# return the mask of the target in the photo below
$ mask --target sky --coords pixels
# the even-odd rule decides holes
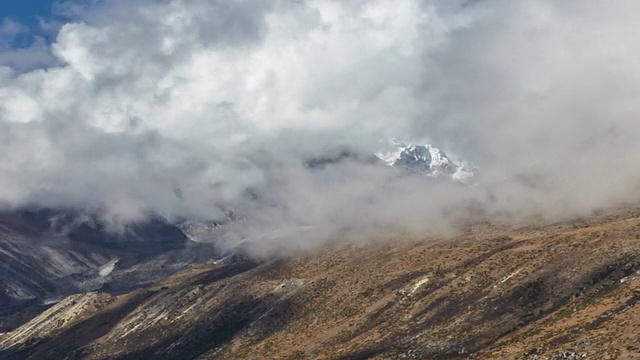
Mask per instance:
[[[100,0],[32,0],[10,1],[6,0],[0,6],[0,65],[6,65],[11,67],[16,71],[22,72],[57,65],[57,59],[51,53],[49,46],[55,42],[59,30],[66,22],[80,21],[85,13],[99,4]]]
[[[0,18],[4,19],[9,18],[26,25],[30,27],[35,27],[39,23],[38,18],[50,18],[52,15],[52,8],[55,0],[23,0],[21,1],[4,1],[0,9]]]
[[[55,38],[58,27],[54,20],[57,16],[52,13],[55,1],[44,0],[40,1],[34,0],[25,0],[23,1],[3,1],[0,7],[0,64],[10,66],[19,71],[25,71],[50,65],[55,63],[55,59],[50,54],[47,47]]]
[[[600,208],[640,200],[640,123],[637,119],[640,90],[638,1],[624,0],[606,4],[595,0],[516,2],[504,0],[464,1],[409,0],[300,1],[115,0],[106,2],[67,2],[57,6],[54,15],[30,29],[28,10],[3,8],[14,17],[3,20],[0,36],[0,206],[9,209],[29,206],[86,209],[117,225],[154,216],[216,220],[232,215],[242,219],[219,235],[229,244],[248,244],[257,254],[313,247],[346,234],[426,234],[452,231],[462,216],[480,213],[519,221],[533,216],[554,219],[585,214]],[[473,164],[478,170],[472,186],[428,182],[416,176],[403,177],[378,166],[349,161],[319,169],[304,167],[306,160],[331,156],[346,148],[371,155],[390,137],[406,142],[430,143]],[[24,47],[13,46],[19,36],[33,37]]]

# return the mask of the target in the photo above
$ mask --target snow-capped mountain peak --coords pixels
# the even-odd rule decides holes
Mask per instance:
[[[387,148],[375,154],[376,156],[385,162],[390,166],[401,170],[437,178],[448,178],[457,181],[463,182],[474,175],[469,166],[464,162],[455,161],[448,157],[445,152],[429,144],[422,145],[416,144],[408,144],[391,139]]]

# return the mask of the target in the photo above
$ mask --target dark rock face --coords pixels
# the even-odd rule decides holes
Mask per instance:
[[[347,148],[328,153],[323,156],[316,157],[305,160],[304,165],[311,170],[320,170],[328,166],[341,164],[349,161],[365,165],[377,165],[381,166],[385,164],[375,155],[370,155],[366,156],[356,151]]]
[[[141,256],[150,256],[170,250],[180,250],[185,248],[188,240],[179,228],[173,225],[157,219],[153,219],[142,223],[136,223],[125,227],[122,231],[116,232],[109,232],[104,225],[95,222],[89,223],[85,222],[70,231],[67,235],[69,240],[83,243],[93,243],[102,246],[136,253]],[[149,242],[152,242],[154,246],[149,246]]]

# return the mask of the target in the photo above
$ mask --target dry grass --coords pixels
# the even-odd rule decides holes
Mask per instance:
[[[101,296],[98,303],[67,316],[71,310],[68,299],[1,340],[0,357],[53,358],[69,353],[79,358],[335,359],[402,358],[550,359],[562,355],[566,358],[627,359],[640,358],[640,254],[640,209],[617,210],[589,218],[549,225],[507,228],[484,225],[472,226],[453,239],[438,241],[431,239],[329,249],[309,256],[263,263],[243,263],[220,266],[198,266],[174,276],[153,287],[117,297]],[[93,294],[75,296],[80,300]]]

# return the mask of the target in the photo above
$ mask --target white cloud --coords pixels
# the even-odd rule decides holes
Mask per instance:
[[[498,0],[471,3],[409,0],[340,2],[324,0],[266,2],[255,0],[227,2],[196,0],[148,1],[108,1],[95,10],[71,8],[83,21],[63,25],[52,49],[60,66],[18,74],[6,73],[0,80],[0,150],[0,200],[8,205],[79,206],[102,210],[105,216],[121,220],[139,219],[152,212],[178,217],[218,218],[229,207],[241,208],[249,217],[229,238],[249,238],[276,229],[315,229],[313,239],[324,239],[340,228],[377,229],[393,225],[404,231],[441,230],[452,205],[478,201],[489,211],[567,213],[587,210],[624,199],[633,200],[640,173],[633,165],[638,159],[637,91],[638,25],[633,16],[640,6],[629,0],[606,5],[596,1],[518,3]],[[346,145],[372,154],[380,138],[392,137],[429,138],[480,165],[483,175],[474,189],[422,183],[422,179],[390,179],[389,171],[351,163],[310,173],[302,161]],[[258,239],[263,245],[300,235]]]

